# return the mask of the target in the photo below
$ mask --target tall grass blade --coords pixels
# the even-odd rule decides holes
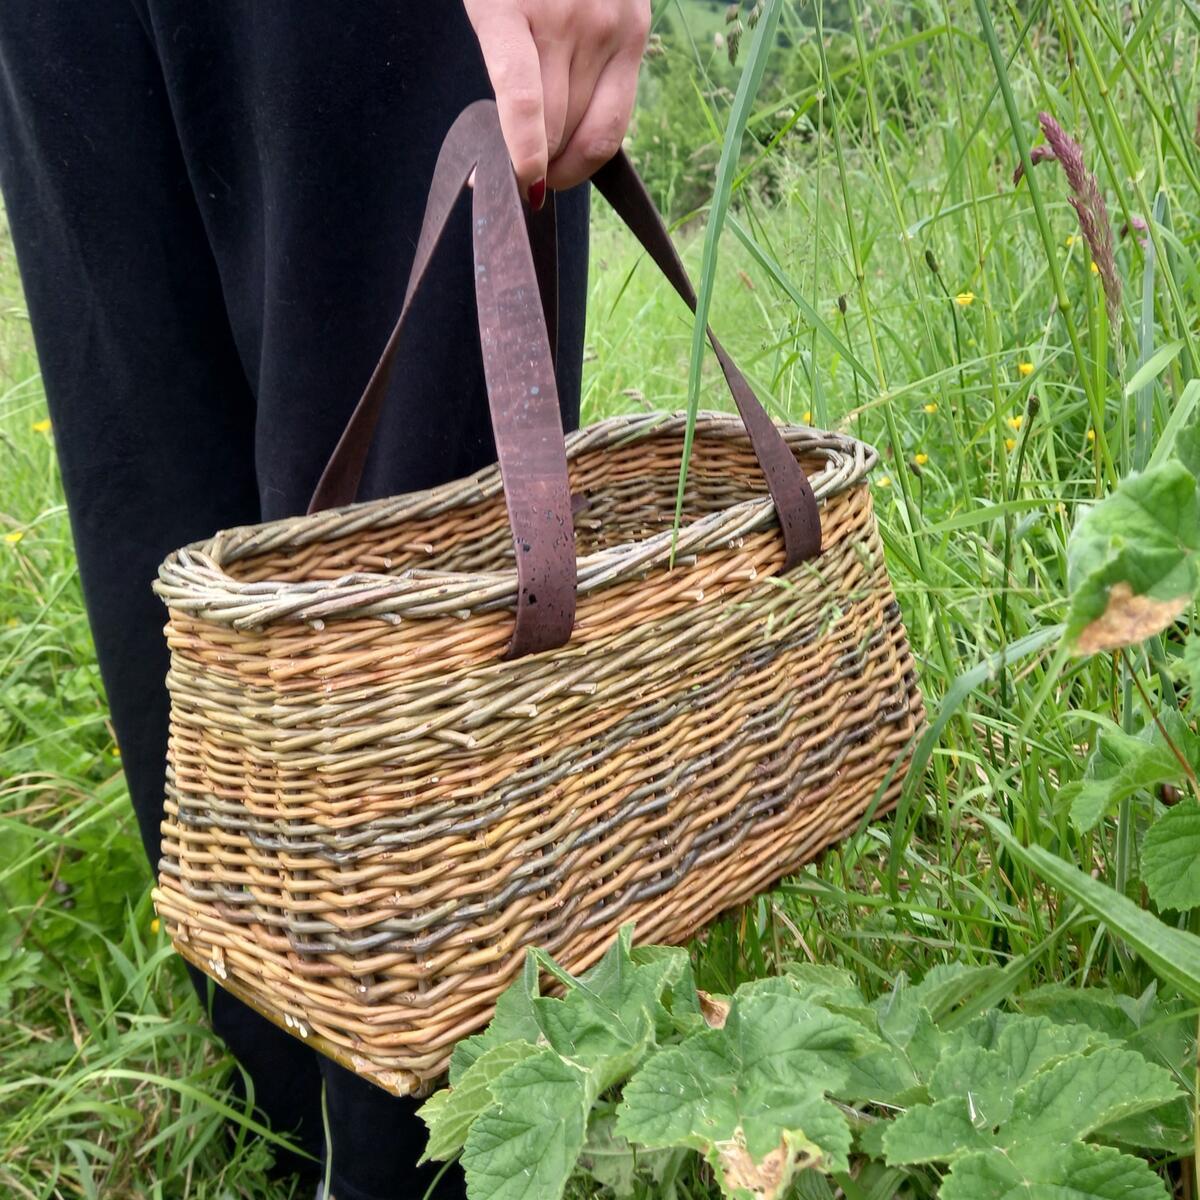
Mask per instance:
[[[719,243],[737,170],[743,134],[766,67],[768,54],[775,40],[783,0],[769,0],[758,21],[730,112],[722,147],[706,230],[690,356],[687,407],[687,422],[676,498],[675,531],[681,524],[688,469],[700,397],[702,368],[707,342],[707,331],[718,258]]]
[[[1193,1001],[1200,1001],[1200,937],[1170,926],[1116,890],[1042,847],[1022,845],[1003,822],[985,814],[980,817],[1012,854],[1058,891],[1072,899],[1136,951],[1161,979],[1172,984]]]

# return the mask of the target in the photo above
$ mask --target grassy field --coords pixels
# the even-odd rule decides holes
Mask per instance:
[[[724,919],[694,952],[701,985],[720,992],[796,959],[843,965],[869,996],[945,962],[1003,965],[991,1002],[1012,1005],[1048,981],[1142,996],[1155,974],[1105,927],[1001,850],[980,814],[999,816],[1021,841],[1041,845],[1143,903],[1137,845],[1155,803],[1150,793],[1084,834],[1071,824],[1060,790],[1082,776],[1099,726],[1130,719],[1129,690],[1159,703],[1177,670],[1136,656],[1072,659],[1062,650],[1067,539],[1080,511],[1138,465],[1195,370],[1200,274],[1196,269],[1200,12],[1192,2],[1054,0],[1024,4],[929,3],[852,8],[851,53],[818,89],[761,97],[720,252],[712,321],[778,417],[856,433],[882,450],[873,486],[890,565],[938,734],[896,817],[878,821],[743,913]],[[227,1066],[157,925],[89,641],[32,343],[8,240],[0,242],[0,1063],[0,1197],[268,1197],[263,1139],[226,1140]],[[687,404],[691,322],[597,203],[585,399],[587,416]],[[1120,300],[1110,308],[1058,165],[1047,161],[1014,188],[1019,140],[1037,144],[1043,109],[1079,140],[1112,216]],[[1127,387],[1139,364],[1179,342],[1152,381]],[[785,14],[794,37],[811,39],[812,4]],[[693,222],[682,236],[690,263],[699,265],[702,239]],[[705,371],[704,406],[724,406],[714,372]],[[1135,429],[1137,393],[1150,397],[1150,430]],[[1179,1195],[1195,1195],[1187,1166],[1170,1170]],[[1196,1101],[1191,1063],[1181,1058],[1177,1078]],[[715,98],[711,123],[723,127],[728,98]]]

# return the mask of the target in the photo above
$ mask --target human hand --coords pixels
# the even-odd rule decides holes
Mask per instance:
[[[563,189],[584,181],[619,150],[634,106],[639,68],[649,29],[651,0],[464,0],[465,10],[479,40],[485,64],[496,95],[500,124],[521,189],[536,210],[544,201],[546,188]]]

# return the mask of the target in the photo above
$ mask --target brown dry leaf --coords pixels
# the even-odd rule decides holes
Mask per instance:
[[[697,992],[701,1013],[710,1027],[719,1029],[724,1027],[730,1008],[730,1002],[719,999],[704,991],[698,989]]]
[[[1120,581],[1110,589],[1107,606],[1103,614],[1084,628],[1078,637],[1075,648],[1076,652],[1083,655],[1134,645],[1163,630],[1181,615],[1191,603],[1191,597],[1186,595],[1166,600],[1157,600],[1147,596],[1135,595],[1127,582]]]
[[[728,1190],[746,1189],[758,1200],[776,1200],[792,1177],[789,1148],[782,1144],[756,1163],[746,1149],[743,1131],[739,1126],[731,1140],[714,1143]]]

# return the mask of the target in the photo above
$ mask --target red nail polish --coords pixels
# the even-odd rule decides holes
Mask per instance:
[[[545,202],[546,192],[546,181],[544,178],[535,182],[529,189],[529,203],[532,211],[537,212],[541,210]]]

